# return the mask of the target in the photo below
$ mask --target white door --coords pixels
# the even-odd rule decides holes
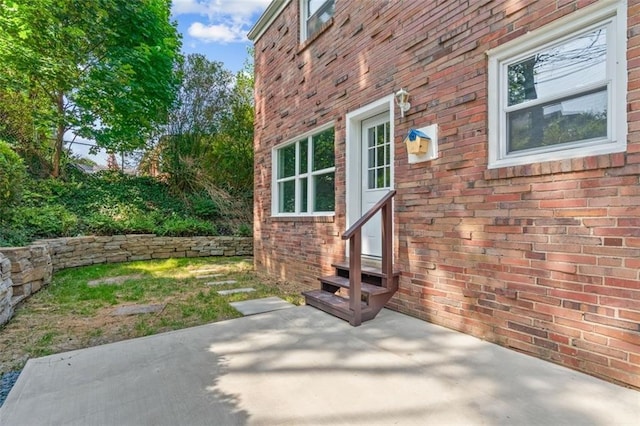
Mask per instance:
[[[362,122],[361,134],[362,162],[361,215],[365,213],[389,191],[392,186],[392,143],[389,113],[383,113]],[[362,255],[380,258],[382,253],[381,240],[381,214],[379,211],[362,229]]]

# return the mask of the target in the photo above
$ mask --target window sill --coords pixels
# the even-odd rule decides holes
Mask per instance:
[[[334,22],[334,18],[332,17],[325,23],[310,37],[300,43],[297,53],[299,54],[303,51],[326,31],[332,26]]]
[[[625,152],[610,154],[546,162],[489,169],[484,172],[484,176],[485,180],[491,180],[522,177],[548,175],[560,173],[577,172],[591,170],[610,168],[624,167],[626,163]]]
[[[335,223],[335,215],[327,215],[325,216],[319,215],[317,216],[272,216],[270,219],[271,222],[298,222],[321,223]]]

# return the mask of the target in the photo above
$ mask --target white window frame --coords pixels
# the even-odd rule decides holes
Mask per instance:
[[[307,35],[308,29],[308,21],[310,17],[308,6],[308,0],[299,0],[300,8],[300,41],[303,42],[312,37],[316,34]],[[325,3],[326,3],[332,0],[326,0],[320,8],[321,10]]]
[[[488,86],[489,142],[488,169],[627,151],[627,126],[626,109],[627,75],[626,52],[627,7],[626,1],[612,0],[603,0],[581,10],[487,52],[489,77]],[[507,102],[508,98],[507,69],[508,65],[515,63],[549,47],[571,39],[582,33],[603,26],[607,26],[607,93],[608,99],[607,124],[607,137],[603,139],[561,144],[509,153],[507,137]]]
[[[335,200],[334,200],[334,211],[313,211],[313,206],[315,199],[313,176],[334,173],[334,198],[335,196],[335,132],[334,121],[326,124],[276,146],[272,150],[272,216],[277,217],[322,216],[335,216]],[[313,154],[312,148],[313,146],[312,137],[332,128],[334,129],[334,166],[319,170],[312,170]],[[278,173],[279,163],[278,152],[282,149],[292,145],[296,145],[296,159],[295,163],[296,169],[294,175],[286,178],[278,178]],[[295,212],[279,212],[279,198],[280,182],[295,180]],[[307,141],[307,172],[303,173],[299,172],[300,147],[299,142],[306,139]],[[302,193],[301,180],[307,178],[307,211],[302,211],[301,200],[302,202]]]

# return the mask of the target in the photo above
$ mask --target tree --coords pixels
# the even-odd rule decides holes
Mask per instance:
[[[53,176],[59,176],[65,134],[70,130],[80,136],[95,140],[97,145],[111,151],[129,151],[142,146],[154,128],[165,121],[179,83],[175,65],[180,61],[180,42],[175,24],[170,22],[170,0],[0,0],[0,61],[3,65],[0,75],[0,84],[23,93],[41,93],[47,104],[47,111],[34,111],[36,121],[46,123],[54,130]]]
[[[229,101],[229,106],[221,121],[220,132],[214,137],[213,146],[213,155],[211,161],[215,167],[217,178],[217,184],[232,192],[251,192],[253,187],[253,148],[254,126],[254,109],[253,94],[254,84],[253,73],[249,73],[250,69],[241,70],[236,76],[235,83]]]
[[[0,138],[8,142],[12,147],[24,160],[25,164],[31,175],[43,177],[48,176],[51,172],[49,161],[51,157],[51,134],[46,127],[34,120],[35,112],[43,113],[43,97],[34,92],[30,96],[25,93],[4,88],[0,88]]]
[[[159,145],[155,152],[160,162],[160,171],[167,174],[169,182],[176,191],[194,192],[211,183],[212,167],[210,163],[211,140],[220,130],[222,120],[229,106],[230,93],[233,82],[233,75],[223,67],[222,63],[208,60],[201,54],[188,55],[184,63],[179,65],[177,71],[182,77],[182,84],[178,92],[177,99],[169,115],[169,119],[164,133],[159,140]]]
[[[0,139],[0,213],[4,214],[6,209],[17,202],[20,199],[23,183],[25,176],[25,172],[22,160],[11,148],[6,142]]]

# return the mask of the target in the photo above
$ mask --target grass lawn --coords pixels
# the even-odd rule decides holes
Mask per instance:
[[[55,274],[52,283],[21,304],[10,321],[0,328],[0,373],[21,369],[26,361],[31,358],[218,321],[242,316],[228,302],[277,296],[298,305],[303,302],[300,286],[290,283],[276,283],[257,276],[252,271],[252,259],[213,257],[209,258],[185,258],[98,265],[64,270]],[[122,316],[112,315],[118,307],[139,304],[165,304],[161,312]],[[252,286],[256,292],[219,295],[217,291]],[[208,285],[207,282],[237,281],[233,283]]]

